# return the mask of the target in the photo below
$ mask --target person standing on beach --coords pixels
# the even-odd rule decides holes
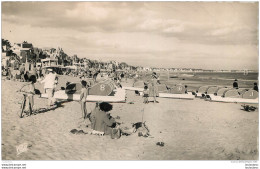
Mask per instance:
[[[87,117],[87,112],[86,103],[87,95],[89,95],[87,82],[84,80],[82,80],[81,83],[82,87],[80,95],[80,102],[81,106],[82,114],[83,119],[86,119]]]
[[[156,73],[154,71],[152,74],[152,81],[148,88],[149,88],[149,96],[154,98],[154,103],[158,103],[160,102],[156,101],[156,97],[160,96],[159,95],[158,86],[157,88],[158,77]]]
[[[237,80],[236,78],[233,83],[233,88],[238,89],[238,85]]]
[[[39,79],[41,75],[41,67],[39,66],[36,67],[37,79]]]
[[[148,86],[144,86],[143,96],[144,100],[144,103],[146,104],[150,103],[148,101],[149,93]]]
[[[54,106],[54,102],[55,102],[53,97],[54,95],[54,90],[57,83],[56,78],[57,80],[57,75],[54,73],[52,69],[47,69],[48,73],[45,78],[40,82],[43,83],[44,83],[44,87],[46,94],[47,92],[48,98],[48,105],[49,109],[53,104]]]
[[[125,82],[127,83],[128,76],[128,72],[125,72],[124,78],[125,76]]]
[[[25,72],[25,68],[23,64],[22,64],[19,69],[21,77],[21,81],[24,82],[25,80],[24,76]]]
[[[23,86],[22,87],[19,91],[20,93],[21,91],[27,93],[26,100],[28,97],[29,103],[29,111],[30,111],[29,115],[33,115],[32,114],[34,106],[34,101],[35,89],[35,85],[34,85],[36,82],[36,77],[37,76],[34,75],[30,76],[29,81],[31,83],[26,84]],[[24,108],[23,110],[22,108],[20,115],[21,119],[23,116]],[[24,88],[27,86],[29,88]]]

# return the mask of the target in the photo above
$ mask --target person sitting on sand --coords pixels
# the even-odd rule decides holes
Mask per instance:
[[[254,84],[253,90],[257,91],[258,93],[258,87],[256,81]]]
[[[92,129],[95,131],[101,132],[105,134],[105,135],[109,135],[112,133],[112,129],[116,126],[116,122],[114,118],[111,116],[109,112],[112,110],[113,106],[110,104],[106,102],[101,102],[103,103],[97,104],[96,108],[92,111],[90,118],[91,124]]]
[[[21,91],[27,93],[27,97],[29,101],[29,111],[30,111],[29,115],[31,115],[33,110],[34,104],[34,97],[33,97],[35,94],[35,87],[34,83],[35,84],[37,80],[36,81],[36,77],[35,75],[31,75],[29,79],[29,83],[24,85],[19,91],[20,93]],[[22,118],[23,111],[22,109],[21,116]],[[26,87],[28,88],[25,88]],[[22,90],[23,89],[25,90]]]
[[[235,79],[233,84],[233,88],[238,89],[238,86],[237,79]]]
[[[144,86],[143,96],[144,100],[144,102],[142,103],[148,104],[149,102],[148,101],[149,93],[148,86]]]
[[[89,95],[87,82],[84,80],[82,80],[81,83],[82,87],[80,95],[80,102],[81,106],[82,114],[83,119],[86,119],[87,118],[87,114],[86,101],[87,95]]]

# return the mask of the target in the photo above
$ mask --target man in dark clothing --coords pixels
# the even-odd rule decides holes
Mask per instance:
[[[255,81],[253,90],[257,91],[258,93],[258,87],[256,82]]]
[[[234,88],[238,89],[238,85],[237,80],[236,78],[233,84],[233,88]]]

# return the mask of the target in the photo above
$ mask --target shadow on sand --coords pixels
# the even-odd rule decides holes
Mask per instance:
[[[57,103],[53,106],[49,108],[40,108],[33,111],[32,115],[35,115],[47,112],[53,110],[54,110],[58,108],[64,107],[63,103],[66,103],[71,101],[66,101],[68,100],[64,101],[56,102]],[[29,111],[25,111],[25,115],[26,113],[28,118],[30,115],[29,116]]]

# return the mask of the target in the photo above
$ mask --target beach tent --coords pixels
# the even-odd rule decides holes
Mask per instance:
[[[254,99],[258,98],[258,92],[254,90],[251,89],[247,91],[242,95],[242,98],[249,99]]]
[[[167,89],[167,88],[165,84],[157,84],[158,91],[161,93],[165,93],[166,91],[166,94],[168,90]]]
[[[229,89],[231,90],[226,90],[223,94],[224,97],[234,97],[232,98],[236,97],[240,97],[239,93],[238,93],[237,89]]]
[[[242,96],[245,92],[249,90],[249,89],[244,88],[241,88],[237,89],[238,93]]]
[[[196,97],[205,97],[206,91],[211,87],[212,87],[212,85],[210,86],[202,86],[197,89]]]
[[[110,95],[115,88],[115,86],[112,81],[104,81],[106,82],[102,82],[95,84],[89,88],[89,95],[95,95],[106,96]],[[72,83],[68,85],[67,84],[65,91],[66,94],[80,94],[82,87],[83,86],[79,83]]]
[[[209,86],[202,86],[198,88],[197,93],[205,93]]]
[[[225,88],[220,88],[217,92],[217,96],[223,96],[224,92],[228,90],[233,89],[231,88],[223,87]]]
[[[108,81],[103,81],[95,84],[89,88],[89,93],[90,95],[94,95],[107,96],[111,94],[115,88],[115,85],[113,81],[107,80]]]
[[[209,87],[206,92],[208,94],[213,94],[217,92],[217,90],[221,87],[215,86],[211,86],[213,87]]]
[[[162,83],[166,84],[167,88],[172,88],[176,86],[176,84],[174,84],[170,81],[165,81],[165,82],[160,80],[160,82],[164,82]]]
[[[184,85],[179,84],[177,85],[176,85],[171,88],[170,87],[169,93],[176,94],[185,94],[185,92],[186,90]]]

